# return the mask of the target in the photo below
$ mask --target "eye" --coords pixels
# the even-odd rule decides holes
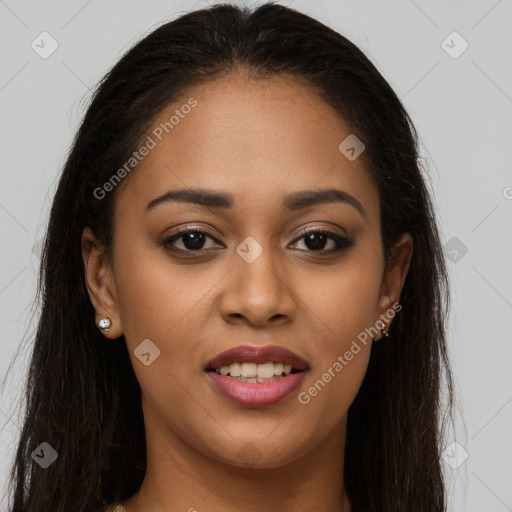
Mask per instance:
[[[178,232],[167,238],[162,243],[164,246],[179,252],[207,252],[212,249],[223,248],[224,246],[212,235],[207,231],[201,228],[195,227],[188,227],[186,228],[181,228]],[[330,231],[316,228],[311,228],[302,230],[299,237],[291,245],[295,245],[303,239],[305,247],[298,250],[328,253],[336,252],[354,245],[353,241],[347,238]]]
[[[218,248],[220,243],[207,231],[203,229],[190,227],[191,228],[183,228],[179,230],[179,232],[167,238],[163,242],[164,246],[173,248],[180,251],[189,252]],[[208,239],[214,242],[212,246],[211,242],[209,246],[204,247]]]
[[[327,230],[323,230],[316,228],[302,230],[301,234],[294,243],[300,240],[304,239],[305,249],[299,249],[302,250],[320,252],[333,252],[354,246],[353,241],[347,238]]]

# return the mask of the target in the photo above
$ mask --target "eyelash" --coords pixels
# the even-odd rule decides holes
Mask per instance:
[[[323,249],[317,250],[317,251],[309,249],[304,250],[312,253],[327,254],[332,254],[354,246],[354,242],[350,239],[336,234],[328,230],[316,228],[304,228],[299,234],[292,243],[294,243],[312,233],[325,235],[332,239],[336,242],[336,248],[327,250]],[[200,233],[206,235],[218,243],[221,243],[209,232],[202,228],[197,228],[192,227],[181,229],[176,233],[162,241],[162,245],[170,250],[182,253],[203,253],[211,251],[213,249],[200,249],[196,250],[184,249],[179,249],[172,246],[173,243],[181,238],[185,235],[192,233]]]

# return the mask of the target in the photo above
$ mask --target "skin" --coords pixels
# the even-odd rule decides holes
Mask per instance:
[[[109,315],[114,324],[107,338],[125,337],[136,376],[141,385],[148,458],[146,477],[139,491],[122,504],[128,512],[179,511],[350,511],[350,505],[343,484],[343,465],[347,412],[366,373],[372,338],[334,378],[307,404],[299,403],[298,394],[312,386],[365,329],[379,324],[379,318],[399,300],[412,253],[412,238],[404,233],[396,244],[388,271],[384,273],[378,191],[362,156],[350,162],[337,147],[351,132],[350,127],[311,90],[286,76],[256,81],[237,71],[216,81],[193,89],[163,112],[155,126],[165,121],[192,96],[199,103],[146,156],[116,190],[114,225],[113,262],[111,267],[100,244],[86,250],[94,235],[87,227],[83,234],[83,256],[89,295],[96,312],[96,322]],[[297,390],[277,405],[251,409],[231,403],[213,388],[202,368],[214,355],[242,344],[259,345],[277,344],[293,351],[308,361],[309,371]],[[201,187],[233,195],[233,208],[216,208],[168,201],[145,213],[145,205],[168,190]],[[295,191],[335,188],[348,192],[364,206],[365,216],[348,203],[332,202],[288,212],[281,210],[282,197]],[[161,243],[182,226],[204,227],[216,240],[206,237],[203,253],[190,251],[182,258]],[[298,230],[306,225],[352,239],[355,245],[333,253],[334,240],[328,239],[322,252],[309,249]],[[133,352],[144,339],[149,339],[162,351],[150,366],[143,365]],[[248,263],[234,250],[249,235],[264,249],[254,262]],[[244,462],[238,452],[242,449],[254,452],[251,463]],[[173,243],[177,249],[187,250],[182,237]]]

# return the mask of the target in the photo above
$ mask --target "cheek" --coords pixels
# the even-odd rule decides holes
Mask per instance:
[[[165,420],[169,425],[175,421],[171,413],[176,408],[187,414],[197,414],[197,400],[191,399],[192,384],[198,375],[190,373],[191,362],[197,363],[198,348],[204,341],[204,333],[200,332],[204,322],[200,320],[205,314],[206,297],[215,282],[215,276],[203,276],[199,279],[193,279],[194,273],[191,266],[184,270],[179,267],[172,267],[162,250],[162,255],[129,248],[125,246],[126,252],[118,252],[123,255],[116,267],[116,285],[119,314],[133,368],[152,413],[166,416]],[[142,354],[149,352],[149,357],[145,362]],[[169,404],[173,404],[171,411]]]
[[[356,338],[361,331],[373,325],[379,301],[381,275],[382,269],[372,256],[365,258],[365,256],[354,252],[352,256],[341,264],[321,274],[312,270],[311,275],[303,275],[300,288],[298,294],[307,307],[306,311],[310,311],[312,322],[316,318],[316,323],[321,328],[324,335],[321,345],[329,351],[342,349],[347,342]]]
[[[375,313],[378,305],[381,268],[373,258],[358,257],[324,276],[304,280],[304,285],[300,293],[305,305],[303,326],[310,326],[311,345],[309,349],[311,371],[305,385],[306,391],[299,403],[311,405],[312,409],[318,408],[318,413],[334,417],[347,410],[355,397],[366,372],[374,333],[369,329],[375,325]],[[329,404],[336,404],[336,408],[331,408]],[[312,282],[318,283],[315,287],[311,287]]]
[[[202,298],[206,297],[216,280],[216,274],[201,272],[199,279],[192,266],[172,266],[164,250],[131,250],[127,250],[116,266],[116,288],[118,295],[119,314],[127,340],[132,344],[139,340],[147,338],[163,343],[183,322],[189,323],[189,315],[195,309]]]
[[[172,398],[173,403],[181,403],[184,410],[195,405],[186,392],[191,392],[196,379],[202,377],[202,361],[198,356],[204,353],[209,340],[205,332],[205,325],[215,313],[210,295],[215,292],[215,285],[225,272],[213,268],[200,270],[192,265],[172,265],[164,250],[156,254],[154,250],[144,252],[127,247],[116,268],[116,287],[118,295],[119,313],[126,341],[135,373],[148,399],[154,403],[161,399],[168,405],[168,399]],[[147,346],[158,355],[150,365],[145,366],[138,357],[141,352],[139,347]],[[150,340],[152,344],[140,345],[144,340]],[[161,389],[166,389],[166,398],[162,397]]]

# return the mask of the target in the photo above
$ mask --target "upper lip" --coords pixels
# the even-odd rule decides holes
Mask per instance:
[[[305,370],[309,367],[307,361],[290,350],[275,345],[259,346],[244,345],[229,349],[219,354],[210,360],[205,369],[212,370],[238,362],[261,364],[268,362],[281,363],[284,365],[290,364],[295,370]]]

